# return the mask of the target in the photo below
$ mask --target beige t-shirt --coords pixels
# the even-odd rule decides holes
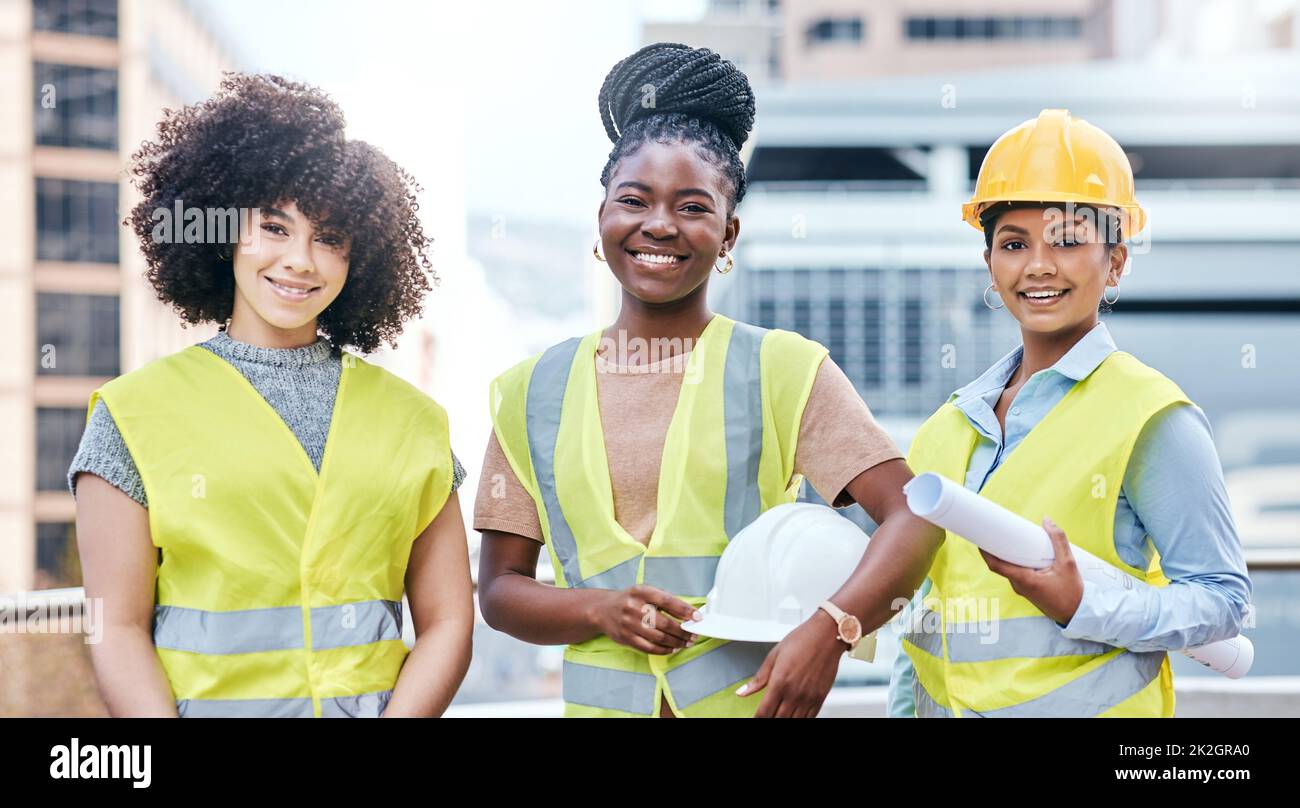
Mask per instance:
[[[666,433],[675,410],[685,369],[686,353],[643,365],[619,365],[605,359],[604,346],[596,353],[597,391],[613,496],[616,521],[634,538],[647,545],[656,523],[657,487]],[[802,419],[795,455],[795,474],[803,474],[822,498],[840,507],[853,504],[844,488],[862,472],[884,461],[903,457],[840,368],[827,356],[818,369]],[[479,531],[494,530],[544,541],[536,505],[518,480],[501,449],[494,433],[490,433],[475,501],[474,528]]]

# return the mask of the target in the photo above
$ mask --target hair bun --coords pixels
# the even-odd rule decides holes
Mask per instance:
[[[755,105],[753,91],[745,74],[712,50],[675,43],[656,43],[642,48],[616,64],[605,78],[599,94],[600,115],[607,134],[615,144],[632,123],[655,114],[681,113],[709,120],[739,148],[748,137],[754,123]]]

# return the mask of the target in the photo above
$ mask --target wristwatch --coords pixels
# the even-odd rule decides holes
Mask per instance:
[[[862,625],[856,616],[846,613],[830,601],[826,600],[819,607],[825,611],[837,622],[837,638],[849,645],[849,651],[853,651],[862,637]]]

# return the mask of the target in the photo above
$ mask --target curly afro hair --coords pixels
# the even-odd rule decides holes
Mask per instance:
[[[614,65],[599,90],[598,103],[604,129],[614,145],[600,178],[606,189],[619,161],[638,150],[646,142],[694,144],[704,157],[720,169],[727,187],[729,215],[746,194],[746,171],[738,153],[754,125],[756,107],[753,91],[745,74],[712,50],[673,43],[658,43],[646,46]]]
[[[233,310],[235,285],[230,243],[184,243],[155,239],[156,211],[176,208],[210,210],[251,209],[294,202],[313,225],[349,240],[349,275],[339,295],[318,318],[317,327],[336,347],[351,346],[366,354],[387,343],[395,346],[404,322],[421,314],[424,296],[438,280],[427,255],[431,240],[424,235],[417,213],[419,186],[410,175],[370,144],[344,137],[345,118],[336,103],[319,89],[276,76],[226,73],[216,95],[204,102],[165,112],[154,141],[145,142],[132,156],[131,176],[144,197],[124,221],[137,235],[148,266],[146,276],[160,300],[172,306],[185,323],[227,322]]]

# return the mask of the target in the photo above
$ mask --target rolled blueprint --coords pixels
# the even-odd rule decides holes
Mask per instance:
[[[970,541],[992,555],[1014,564],[1039,569],[1049,566],[1055,560],[1051,540],[1043,528],[948,479],[934,473],[926,473],[916,477],[904,487],[910,511],[930,522]],[[1244,635],[1182,651],[1186,655],[1209,668],[1232,679],[1240,678],[1248,672],[1253,662],[1253,644]],[[1130,590],[1151,587],[1148,583],[1102,560],[1076,545],[1072,545],[1071,550],[1083,578],[1097,586]]]

